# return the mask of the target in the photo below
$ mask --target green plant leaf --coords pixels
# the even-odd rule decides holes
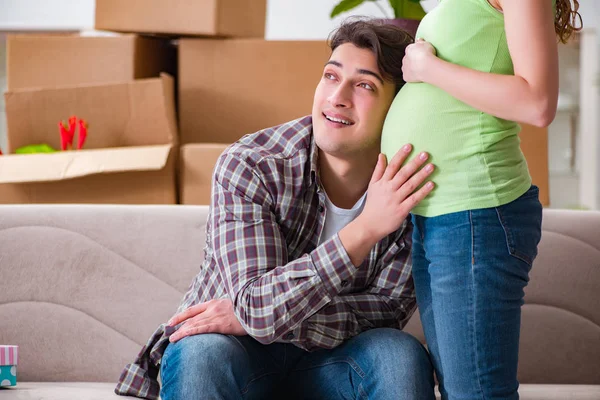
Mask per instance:
[[[402,0],[388,0],[389,4],[392,9],[394,14],[394,18],[398,18],[397,15],[402,14]]]
[[[421,20],[426,14],[420,3],[420,0],[388,0],[389,3],[394,12],[394,18],[412,19]]]
[[[366,0],[342,0],[341,2],[337,4],[331,12],[330,17],[331,18],[333,18],[338,15],[344,12],[346,12],[362,4]]]
[[[401,15],[396,15],[396,18],[401,18],[410,19],[421,20],[426,14],[424,10],[421,5],[419,0],[399,0],[402,4],[401,11],[402,11]]]

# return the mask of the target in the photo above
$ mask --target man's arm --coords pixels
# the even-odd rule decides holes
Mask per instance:
[[[266,187],[260,166],[238,154],[228,153],[221,157],[217,165],[213,187],[212,214],[209,231],[211,246],[210,256],[226,287],[226,291],[233,302],[234,311],[244,331],[262,343],[271,343],[277,341],[294,341],[302,328],[301,324],[329,304],[341,291],[346,281],[350,281],[357,270],[340,237],[336,235],[319,246],[311,253],[289,262],[286,243],[274,213],[274,201]],[[409,173],[417,170],[425,161],[417,158],[402,168],[401,173],[388,173],[384,158],[373,181],[380,187],[390,186],[399,192],[405,182],[414,190],[431,172]],[[408,198],[393,195],[391,204],[382,204],[381,208],[365,205],[365,210],[378,210],[390,221],[390,214],[397,214],[396,208],[404,209],[400,203],[414,197],[415,193],[407,193]],[[400,167],[408,154],[406,152],[389,164]],[[422,198],[431,190],[424,187],[415,192]],[[179,323],[192,316],[188,314],[177,317],[175,323]],[[404,215],[398,218],[400,226],[410,209],[406,209]],[[375,232],[384,236],[391,232],[379,232],[379,227]],[[176,338],[186,336],[183,330]],[[188,334],[203,333],[197,330]],[[367,202],[379,204],[368,198]]]
[[[321,348],[333,348],[363,331],[378,327],[402,328],[416,309],[413,283],[410,273],[410,229],[405,229],[400,240],[391,246],[389,250],[381,256],[375,267],[378,271],[375,276],[371,285],[362,292],[337,295],[325,306],[294,328],[294,337],[289,339],[283,338],[278,342],[292,342],[299,346],[308,350],[315,350]],[[173,325],[186,321],[178,331],[171,336],[170,341],[176,341],[188,335],[210,333],[216,333],[242,336],[247,334],[235,314],[232,301],[228,299],[218,299],[192,306],[168,322]]]
[[[410,249],[410,237],[406,240],[402,239],[399,247],[391,260],[385,253],[376,264],[379,270],[370,286],[361,292],[337,295],[329,304],[305,321],[301,326],[299,336],[311,338],[304,343],[300,346],[312,350],[320,347],[332,348],[368,329],[384,327],[402,328],[411,316],[416,308],[416,304],[413,281],[411,276]],[[411,230],[407,229],[403,237],[410,234]]]
[[[229,153],[222,156],[215,170],[215,177],[213,185],[212,212],[210,235],[212,254],[217,270],[225,284],[227,293],[232,300],[235,312],[244,330],[260,342],[265,344],[277,341],[290,333],[302,322],[329,303],[342,289],[342,281],[351,280],[356,270],[339,239],[335,237],[323,243],[310,253],[292,261],[288,259],[286,241],[273,211],[276,207],[263,177],[264,171],[250,159],[235,153]]]

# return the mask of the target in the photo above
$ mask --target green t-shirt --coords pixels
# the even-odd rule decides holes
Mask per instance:
[[[415,214],[429,217],[466,210],[493,207],[511,202],[527,191],[531,184],[531,180],[526,161],[520,149],[519,124],[501,119],[482,112],[458,100],[439,88],[425,83],[408,83],[400,91],[392,103],[384,125],[382,139],[382,150],[389,159],[406,143],[412,143],[415,152],[426,151],[430,153],[430,160],[437,168],[431,178],[436,184],[436,189],[413,210]],[[421,22],[416,36],[429,42],[436,48],[438,57],[449,62],[480,71],[510,75],[515,74],[506,39],[503,14],[491,6],[487,0],[443,0]]]

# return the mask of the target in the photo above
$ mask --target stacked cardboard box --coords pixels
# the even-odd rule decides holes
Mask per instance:
[[[177,36],[241,37],[264,37],[266,10],[266,0],[171,0],[167,1],[161,0],[96,0],[95,25],[96,29],[121,32],[161,34]]]
[[[330,51],[325,41],[267,41],[252,39],[224,40],[182,39],[179,44],[179,111],[180,135],[182,144],[181,159],[180,200],[185,204],[207,204],[210,199],[210,169],[224,147],[212,143],[231,143],[244,135],[266,127],[273,126],[310,113],[315,89]],[[546,129],[523,125],[521,147],[526,156],[534,183],[540,187],[540,199],[544,205],[548,205],[548,134]]]
[[[323,66],[329,57],[330,51],[325,41],[268,41],[256,39],[181,39],[179,45],[179,117],[182,148],[181,152],[180,201],[184,204],[208,204],[210,200],[210,184],[212,169],[218,157],[225,147],[245,135],[267,127],[274,126],[311,113],[314,91],[322,73]]]
[[[162,72],[174,75],[176,71],[177,52],[175,47],[169,40],[125,34],[106,36],[57,35],[10,35],[7,41],[7,90],[30,88],[51,88],[67,85],[78,85],[117,82],[125,82],[137,79],[156,77]]]
[[[224,144],[214,144],[201,143],[197,144],[188,144],[181,147],[180,156],[179,180],[180,194],[179,199],[182,204],[210,204],[211,189],[212,181],[212,173],[218,158],[228,145]]]
[[[0,159],[0,203],[177,203],[176,175],[179,152],[175,107],[176,89],[172,77],[177,75],[177,54],[173,39],[180,36],[225,37],[263,37],[266,13],[266,0],[253,0],[241,3],[237,0],[175,1],[169,2],[150,0],[121,2],[98,0],[96,4],[96,28],[124,33],[106,33],[98,36],[62,35],[15,35],[8,38],[7,65],[8,90],[5,94],[9,145]],[[46,154],[11,154],[24,146],[42,144],[60,150],[61,146],[58,123],[74,115],[86,120],[90,124],[88,137],[83,150],[59,151]]]
[[[550,205],[549,192],[549,181],[548,138],[548,128],[539,128],[534,126],[523,124],[520,135],[521,141],[521,148],[527,160],[529,170],[533,183],[539,187],[540,193],[540,202],[545,206]]]
[[[26,36],[9,38],[7,113],[10,149],[40,141],[58,146],[57,121],[75,114],[88,119],[91,125],[89,142],[86,146],[89,156],[77,153],[6,157],[0,163],[0,202],[107,202],[172,203],[178,200],[183,204],[209,204],[211,177],[216,160],[226,146],[246,134],[310,114],[315,89],[330,51],[325,41],[264,41],[267,0],[172,0],[96,0],[95,28],[121,33],[112,37]],[[548,204],[547,130],[523,126],[522,145],[535,183],[540,186],[542,202]],[[161,71],[176,77],[179,134],[173,116],[174,104],[169,77],[156,78]],[[162,150],[143,151],[158,145]],[[18,158],[28,161],[25,170]],[[178,191],[172,178],[177,173]],[[116,94],[104,98],[109,89]],[[114,155],[109,163],[103,156]]]

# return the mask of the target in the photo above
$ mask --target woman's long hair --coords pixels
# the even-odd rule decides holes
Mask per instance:
[[[580,31],[583,26],[581,16],[578,11],[579,9],[579,0],[557,0],[556,3],[555,30],[559,40],[563,43],[566,43],[573,33],[573,32]]]

